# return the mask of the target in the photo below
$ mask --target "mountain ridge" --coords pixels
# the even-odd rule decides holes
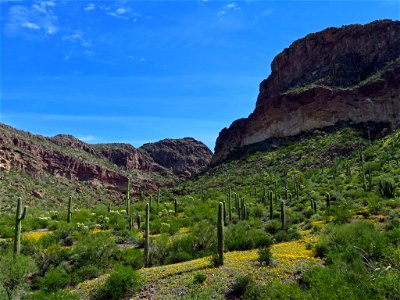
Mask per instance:
[[[297,135],[312,130],[334,125],[339,122],[360,123],[372,122],[377,124],[386,123],[391,127],[399,127],[400,103],[399,99],[400,91],[400,21],[382,20],[363,25],[349,25],[338,28],[331,27],[320,32],[311,34],[294,42],[274,59],[271,65],[272,71],[270,76],[261,82],[255,109],[248,117],[234,121],[229,128],[225,128],[220,132],[211,164],[216,165],[243,151],[247,146],[267,143],[268,139]]]
[[[133,193],[137,194],[144,190],[153,191],[164,185],[169,185],[194,176],[206,168],[211,158],[212,153],[206,145],[194,139],[167,139],[175,146],[172,148],[163,148],[164,160],[179,159],[180,163],[179,168],[175,168],[169,161],[165,162],[161,159],[154,160],[151,153],[142,148],[136,148],[129,144],[118,143],[100,144],[88,144],[71,135],[65,134],[60,134],[53,137],[46,137],[15,129],[8,125],[0,123],[0,169],[7,172],[12,168],[35,175],[46,172],[56,176],[88,183],[122,192],[126,190],[128,177],[132,177]],[[164,140],[149,144],[153,148],[162,147]],[[189,144],[192,153],[188,153],[187,148]]]

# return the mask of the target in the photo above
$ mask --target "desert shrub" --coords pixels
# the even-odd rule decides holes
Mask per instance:
[[[275,219],[275,220],[268,221],[265,227],[265,229],[268,233],[273,234],[274,234],[279,231],[282,227],[281,221],[279,219]]]
[[[103,286],[94,291],[91,298],[97,300],[112,300],[121,299],[126,294],[128,290],[134,292],[138,291],[141,285],[141,280],[139,274],[135,271],[129,266],[118,266],[116,270],[112,273]]]
[[[360,221],[356,223],[330,227],[330,228],[326,234],[322,236],[320,242],[316,245],[315,249],[320,257],[327,257],[327,262],[331,262],[340,260],[347,263],[356,261],[371,260],[377,260],[383,256],[384,250],[388,243],[386,237],[382,233],[375,229],[374,225],[365,221]]]
[[[281,242],[295,240],[301,238],[301,236],[299,232],[295,229],[294,228],[290,228],[287,230],[280,230],[274,234],[274,238],[276,242]]]
[[[97,266],[88,265],[90,266],[84,266],[80,268],[75,270],[72,275],[71,284],[75,285],[86,280],[91,280],[89,279],[97,278],[102,273],[98,270]]]
[[[271,264],[272,260],[272,255],[271,248],[269,247],[263,247],[258,250],[258,254],[259,256],[258,260],[260,264],[260,265],[264,265],[266,266]]]
[[[28,274],[35,271],[36,267],[34,261],[30,257],[22,255],[18,255],[14,258],[13,254],[10,250],[6,252],[0,252],[0,296],[3,296],[2,294],[6,294],[8,296],[4,296],[4,299],[15,299],[17,292],[23,294],[28,285],[26,278]]]
[[[120,251],[116,256],[117,261],[122,264],[126,266],[131,266],[134,270],[139,269],[143,267],[144,257],[143,253],[141,250],[137,249],[128,248]]]
[[[240,276],[236,278],[232,285],[232,287],[229,293],[231,296],[236,297],[240,297],[244,295],[246,291],[246,290],[250,288],[250,286],[254,284],[253,280],[248,276]]]
[[[207,279],[207,275],[201,272],[197,272],[194,276],[193,281],[194,284],[201,284]]]
[[[241,222],[233,226],[228,227],[226,231],[225,239],[225,243],[227,250],[231,251],[236,250],[248,250],[257,248],[262,247],[267,247],[271,245],[272,241],[271,237],[262,230],[251,226],[246,222]]]
[[[38,278],[38,281],[40,289],[45,291],[46,292],[53,292],[59,289],[63,289],[65,287],[70,284],[71,278],[69,274],[63,269],[59,268],[55,268],[46,272],[45,276],[41,278]]]
[[[250,300],[278,299],[297,299],[299,300],[304,299],[309,299],[306,292],[297,285],[283,282],[279,281],[275,281],[266,285],[255,284],[251,284],[246,290],[244,294],[243,299]]]
[[[77,266],[91,265],[95,265],[101,268],[106,268],[112,264],[112,260],[114,256],[117,252],[117,247],[111,236],[108,232],[99,232],[95,234],[82,234],[81,237],[74,247],[74,253],[76,254]]]

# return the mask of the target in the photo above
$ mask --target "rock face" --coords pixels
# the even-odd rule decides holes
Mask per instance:
[[[134,191],[152,190],[156,189],[166,182],[172,183],[182,179],[192,177],[205,169],[209,164],[212,154],[210,150],[202,143],[190,138],[172,140],[165,140],[152,144],[147,144],[141,148],[137,149],[127,144],[99,144],[95,145],[87,144],[70,135],[60,135],[50,138],[21,131],[0,123],[0,171],[8,171],[13,168],[27,172],[35,176],[39,175],[43,172],[73,180],[90,183],[96,186],[118,190],[123,192],[126,188],[128,175],[132,177]]]
[[[363,25],[351,25],[338,28],[329,28],[317,33],[311,34],[295,42],[276,57],[271,64],[272,71],[270,76],[260,84],[260,90],[254,112],[247,118],[234,121],[228,129],[224,128],[220,133],[216,143],[215,152],[211,164],[215,165],[233,156],[247,147],[257,148],[257,144],[267,146],[270,139],[293,136],[318,128],[322,128],[344,122],[351,123],[386,123],[393,127],[399,126],[400,110],[400,21],[382,20]]]
[[[156,163],[172,171],[175,175],[187,178],[193,177],[193,176],[206,169],[209,165],[212,154],[211,150],[207,148],[204,144],[192,138],[184,138],[179,140],[169,139],[165,139],[155,143],[144,144],[140,149],[146,152],[154,161]]]

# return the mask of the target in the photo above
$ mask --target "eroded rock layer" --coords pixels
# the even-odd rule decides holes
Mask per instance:
[[[261,82],[255,110],[249,117],[234,121],[229,128],[224,128],[220,133],[216,143],[212,164],[217,164],[248,148],[254,148],[257,143],[267,144],[269,139],[297,135],[318,128],[322,128],[340,123],[364,123],[369,122],[387,124],[390,128],[399,126],[400,110],[400,21],[382,20],[363,25],[350,25],[339,28],[329,28],[296,41],[273,60],[271,76]]]

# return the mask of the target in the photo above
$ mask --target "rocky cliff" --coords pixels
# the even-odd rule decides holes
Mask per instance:
[[[189,178],[204,170],[209,165],[212,153],[203,143],[190,138],[165,140],[151,144],[147,144],[138,149],[128,144],[88,144],[70,135],[60,135],[50,138],[21,131],[0,123],[0,170],[6,172],[12,169],[23,171],[34,176],[39,176],[44,172],[56,176],[87,183],[100,187],[108,188],[125,192],[128,176],[132,176],[133,192],[149,191],[154,190],[163,185],[175,183],[181,179]]]
[[[384,123],[388,126],[398,126],[400,115],[400,21],[382,20],[363,25],[351,25],[338,28],[329,28],[296,41],[273,60],[271,67],[272,71],[270,76],[260,84],[260,90],[254,112],[247,118],[234,121],[230,127],[222,129],[216,142],[215,152],[211,164],[217,164],[248,148],[257,149],[268,148],[268,141],[276,138],[294,136],[318,128],[322,128],[341,123]]]

